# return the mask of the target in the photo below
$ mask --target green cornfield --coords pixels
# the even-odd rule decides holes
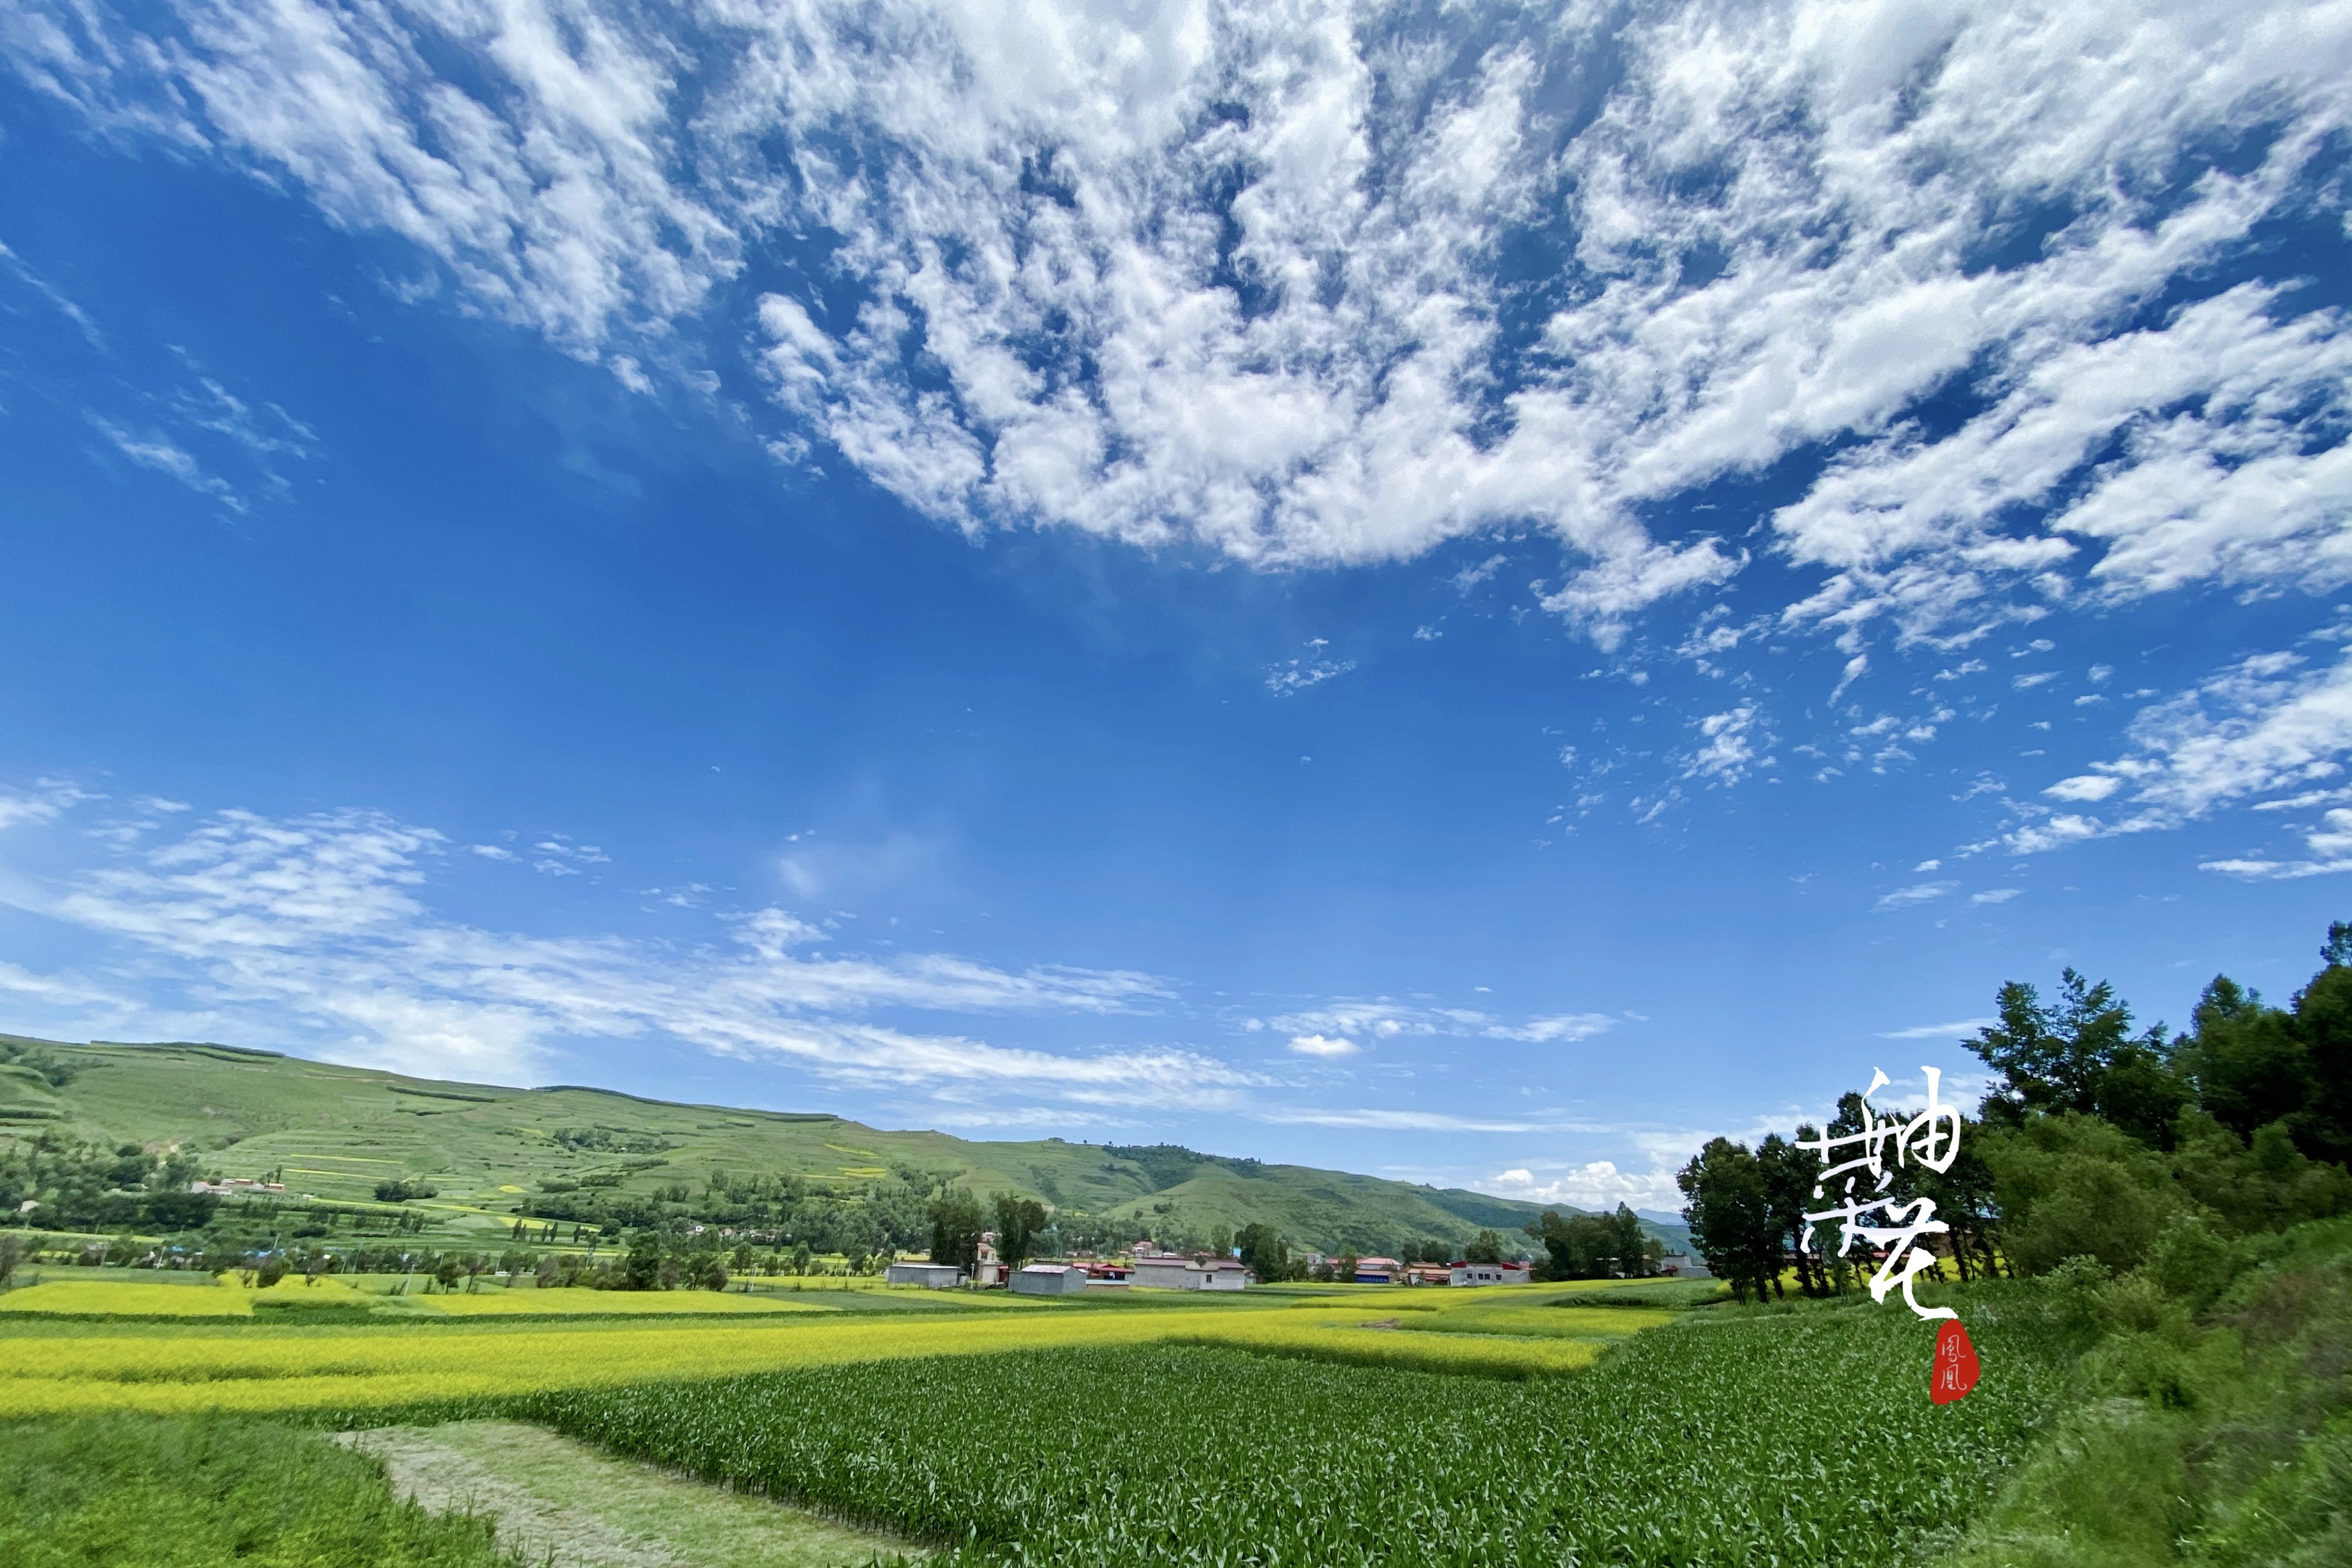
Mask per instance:
[[[712,1480],[786,1497],[940,1545],[945,1563],[1353,1565],[1451,1568],[1587,1564],[1867,1565],[1914,1560],[1966,1524],[2050,1415],[2063,1384],[2063,1356],[2041,1331],[1979,1302],[1968,1320],[1987,1367],[1984,1383],[1962,1404],[1937,1408],[1927,1396],[1931,1325],[1868,1306],[1715,1314],[1634,1336],[1571,1379],[1511,1383],[1277,1359],[1226,1349],[1139,1345],[834,1367],[709,1381],[573,1392],[502,1404],[503,1410]]]

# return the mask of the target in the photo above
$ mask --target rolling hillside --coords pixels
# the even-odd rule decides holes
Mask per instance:
[[[19,1047],[20,1062],[0,1068],[0,1141],[51,1130],[72,1139],[187,1148],[215,1174],[257,1178],[275,1172],[291,1193],[372,1209],[379,1183],[413,1179],[435,1193],[406,1206],[438,1230],[502,1232],[523,1212],[572,1218],[556,1194],[591,1189],[604,1203],[654,1202],[683,1186],[704,1190],[716,1173],[796,1191],[901,1190],[902,1180],[950,1179],[986,1195],[1010,1190],[1040,1197],[1062,1214],[1132,1224],[1164,1240],[1258,1221],[1273,1225],[1302,1248],[1388,1250],[1427,1237],[1459,1244],[1485,1226],[1513,1232],[1540,1211],[1534,1205],[1333,1171],[1205,1155],[1171,1145],[1130,1147],[1063,1142],[968,1142],[936,1131],[884,1131],[824,1114],[793,1114],[661,1102],[592,1088],[512,1089],[428,1080],[210,1044],[63,1044],[3,1037]]]

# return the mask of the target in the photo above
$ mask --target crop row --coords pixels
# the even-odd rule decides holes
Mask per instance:
[[[1938,1408],[1927,1396],[1930,1332],[1906,1315],[1842,1310],[1688,1322],[1637,1337],[1573,1380],[1508,1384],[1154,1345],[861,1366],[540,1396],[507,1407],[592,1441],[740,1488],[770,1491],[940,1544],[955,1568],[999,1564],[1391,1564],[1398,1568],[1522,1568],[1588,1563],[1876,1565],[1916,1557],[1924,1539],[1958,1525],[1982,1503],[2049,1411],[2063,1380],[2057,1352],[2029,1331],[1980,1317],[1973,1323],[1988,1373],[1969,1400]]]

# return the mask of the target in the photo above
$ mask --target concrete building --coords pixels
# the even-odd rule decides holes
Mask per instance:
[[[896,1285],[914,1285],[932,1289],[951,1289],[962,1283],[965,1277],[961,1269],[951,1265],[916,1261],[890,1263],[886,1268],[885,1283]]]
[[[1525,1264],[1476,1264],[1456,1261],[1450,1268],[1450,1284],[1455,1287],[1528,1283],[1531,1278],[1531,1269]]]
[[[1236,1291],[1244,1289],[1251,1279],[1247,1268],[1236,1260],[1223,1258],[1197,1260],[1169,1257],[1136,1258],[1129,1281],[1131,1288],[1223,1291]]]
[[[1358,1258],[1353,1281],[1362,1283],[1393,1284],[1402,1282],[1405,1276],[1404,1267],[1398,1259],[1374,1257]]]
[[[982,1288],[992,1288],[1005,1283],[1005,1269],[994,1246],[995,1232],[984,1232],[978,1246],[973,1282]]]
[[[1032,1263],[1013,1271],[1010,1278],[1010,1289],[1013,1293],[1034,1295],[1081,1295],[1087,1287],[1089,1276],[1084,1268],[1068,1265],[1047,1263]]]

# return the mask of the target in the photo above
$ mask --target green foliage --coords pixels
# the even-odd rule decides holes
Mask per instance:
[[[2162,1154],[2099,1118],[2069,1110],[2053,1115],[2030,1115],[2012,1129],[1981,1134],[1980,1152],[1993,1173],[2003,1214],[2006,1251],[2015,1267],[2028,1273],[2046,1269],[2070,1257],[2088,1256],[2113,1268],[2138,1265],[2169,1221],[2188,1208]]]
[[[37,1228],[118,1232],[137,1226],[152,1231],[171,1232],[202,1227],[213,1217],[219,1200],[186,1190],[203,1173],[194,1156],[176,1149],[155,1153],[137,1143],[113,1143],[70,1139],[47,1129],[26,1141],[0,1144],[0,1224],[31,1224]]]
[[[377,1466],[314,1435],[259,1422],[224,1417],[164,1417],[114,1415],[7,1424],[0,1434],[0,1560],[16,1568],[89,1568],[134,1563],[145,1568],[209,1568],[244,1563],[258,1568],[515,1568],[516,1560],[498,1550],[489,1521],[454,1514],[436,1517],[394,1498]]]
[[[2193,1092],[2189,1082],[2172,1067],[2161,1024],[2135,1037],[2130,1034],[2131,1014],[2105,981],[2093,984],[2070,967],[2062,973],[2059,1001],[2045,1006],[2033,985],[2011,981],[1996,995],[2000,1022],[1982,1030],[1971,1047],[2004,1078],[2004,1084],[1987,1098],[1982,1114],[1988,1121],[2014,1122],[2028,1112],[2070,1112],[2099,1116],[2149,1142],[2161,1142]]]
[[[1047,1215],[1043,1205],[1035,1200],[1010,1193],[997,1194],[993,1203],[996,1229],[995,1249],[1000,1259],[1008,1268],[1017,1268],[1034,1256],[1037,1237],[1047,1226]]]
[[[774,1492],[941,1544],[946,1564],[1253,1563],[1467,1568],[1570,1563],[1882,1564],[1913,1560],[1922,1541],[1979,1507],[2044,1417],[2064,1375],[2046,1333],[1992,1318],[1971,1325],[1996,1373],[1963,1404],[1937,1410],[1927,1401],[1927,1330],[1899,1313],[1819,1308],[1694,1321],[1637,1335],[1590,1370],[1560,1383],[1511,1384],[1268,1359],[1214,1350],[1069,1351],[892,1364],[546,1396],[523,1402],[515,1414],[711,1480]]]
[[[2316,1568],[2352,1557],[2352,1227],[2339,1221],[2231,1239],[2194,1215],[2179,1219],[2156,1240],[2142,1268],[2118,1275],[2083,1257],[2051,1269],[2018,1304],[2084,1351],[2072,1373],[2071,1408],[2054,1434],[1971,1530],[1953,1568],[2249,1568],[2259,1564]]]
[[[373,1192],[376,1201],[385,1203],[403,1203],[413,1200],[430,1199],[438,1195],[438,1188],[422,1178],[411,1177],[388,1180],[377,1183]]]
[[[1743,1145],[1725,1138],[1712,1139],[1676,1177],[1689,1205],[1684,1212],[1691,1228],[1694,1245],[1713,1273],[1731,1283],[1738,1298],[1762,1297],[1777,1287],[1784,1261],[1785,1217],[1775,1211],[1773,1185],[1763,1164]]]
[[[969,1190],[956,1189],[940,1194],[930,1204],[929,1258],[935,1263],[950,1264],[971,1276],[977,1268],[978,1248],[986,1222],[983,1210]]]
[[[1542,1244],[1549,1255],[1543,1277],[1556,1280],[1649,1276],[1654,1273],[1661,1247],[1622,1203],[1613,1215],[1573,1214],[1565,1216],[1549,1209],[1526,1227],[1528,1235]],[[1500,1261],[1499,1237],[1495,1238],[1493,1261]]]
[[[52,1089],[61,1089],[71,1083],[79,1074],[79,1068],[37,1042],[20,1039],[0,1038],[0,1065],[18,1067],[28,1071]]]
[[[1503,1239],[1498,1233],[1491,1229],[1482,1229],[1464,1249],[1463,1260],[1470,1264],[1498,1265],[1504,1261]],[[1548,1210],[1546,1217],[1551,1217]]]
[[[1295,1273],[1287,1246],[1278,1233],[1269,1226],[1255,1224],[1242,1227],[1234,1239],[1241,1260],[1261,1283],[1276,1283],[1295,1278]]]
[[[2266,1006],[2258,994],[2219,975],[2208,987],[2196,1010],[2193,1033],[2180,1043],[2179,1058],[2183,1068],[2196,1083],[2201,1106],[2220,1123],[2249,1141],[2263,1126],[2283,1125],[2300,1151],[2311,1157],[2338,1163],[2352,1158],[2352,968],[2333,960],[2285,1009]],[[2333,935],[2323,955],[2339,951]]]

